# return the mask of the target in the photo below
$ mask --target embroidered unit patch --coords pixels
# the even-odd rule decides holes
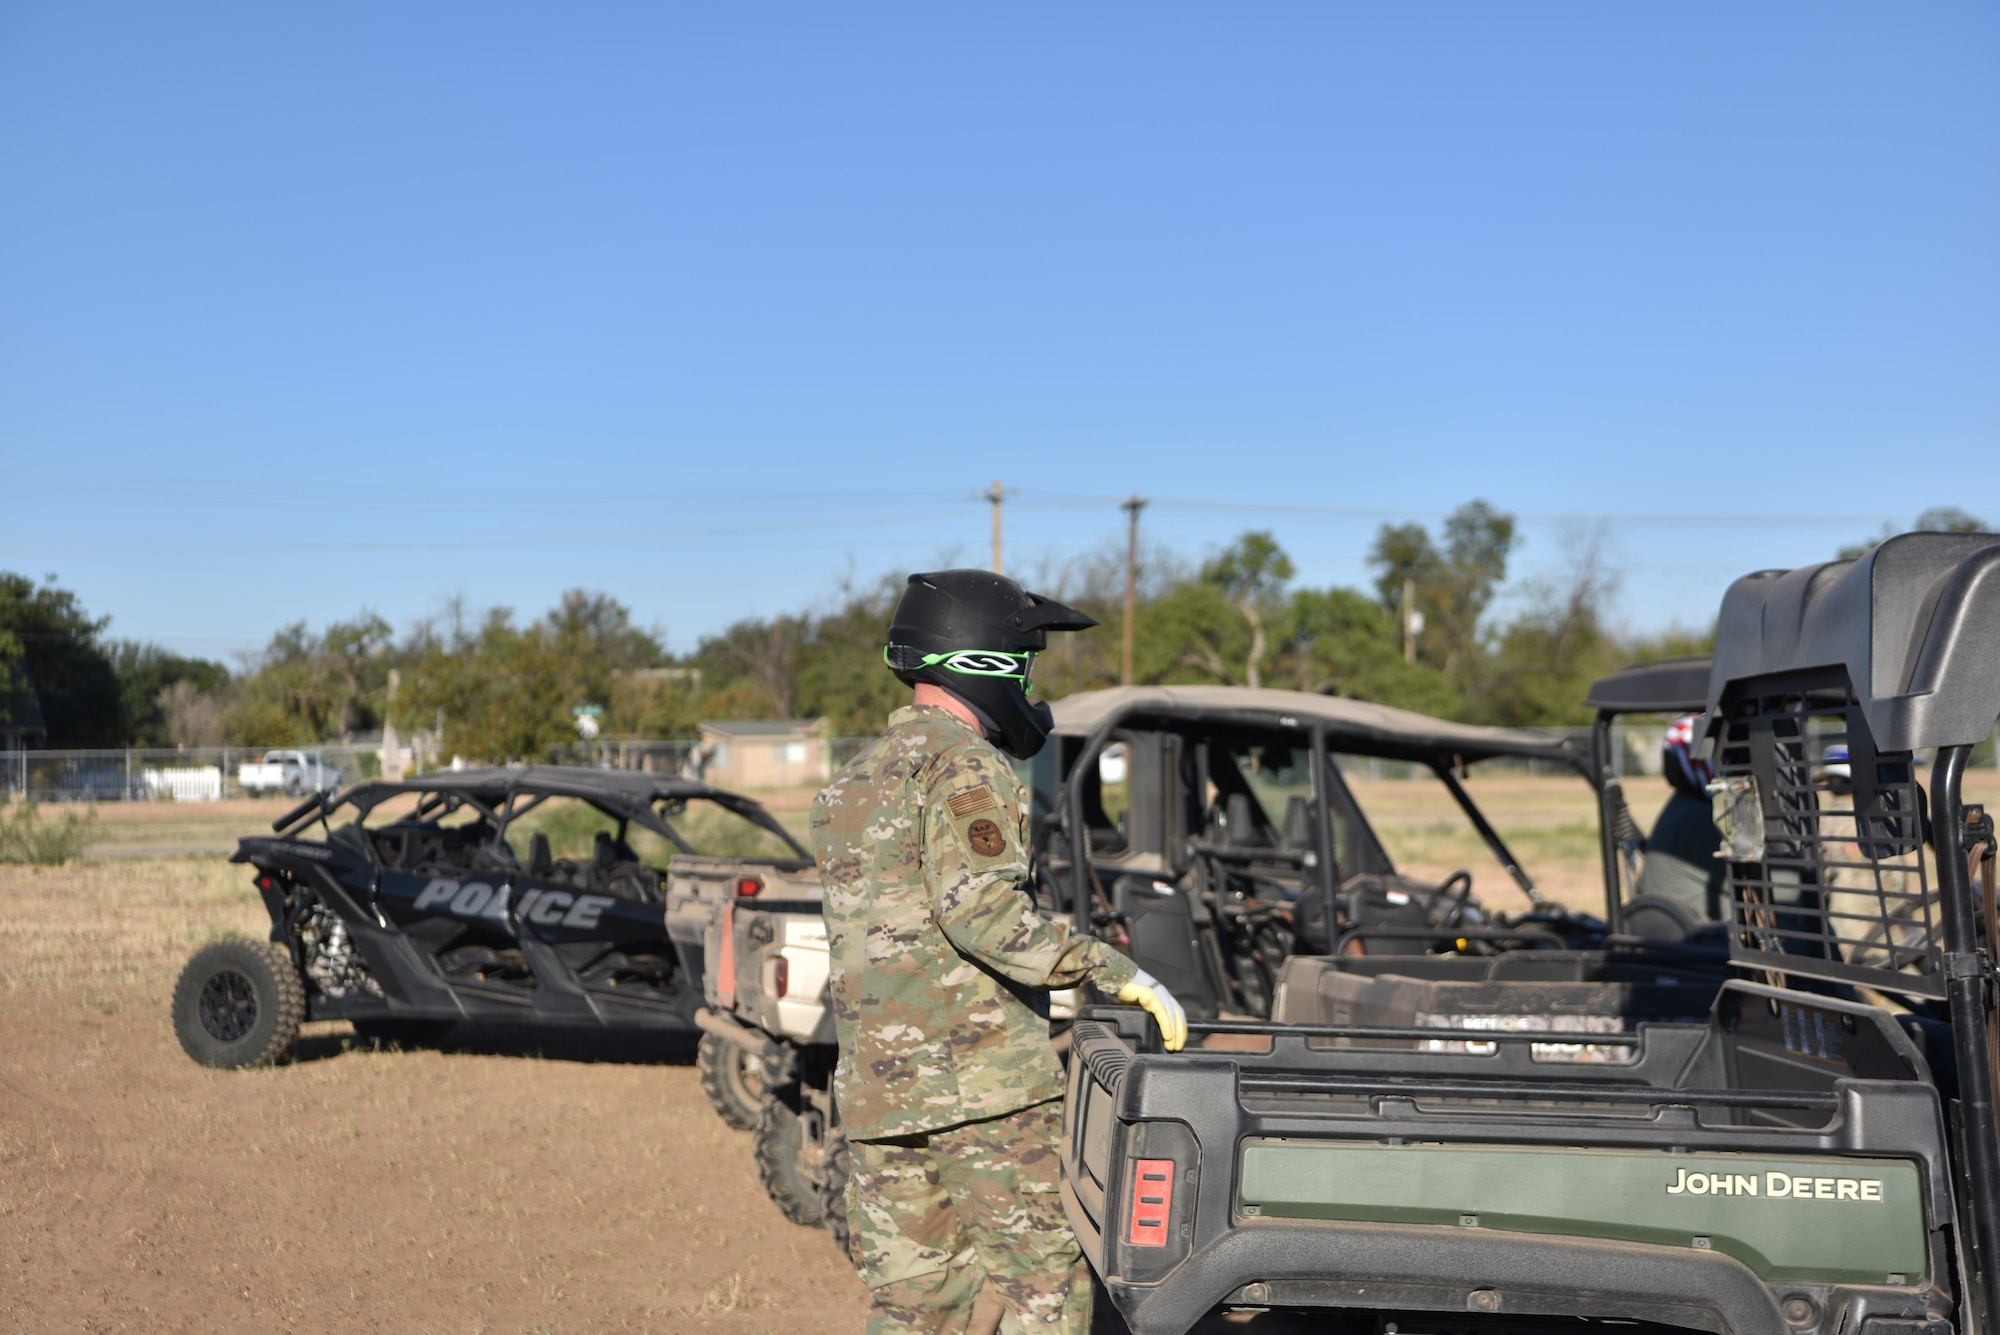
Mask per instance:
[[[966,837],[971,849],[981,856],[996,857],[1006,850],[1006,842],[999,826],[993,820],[982,818],[972,822],[967,828]]]

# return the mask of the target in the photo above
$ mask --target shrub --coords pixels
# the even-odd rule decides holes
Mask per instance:
[[[37,803],[25,802],[14,805],[11,813],[0,807],[0,863],[10,862],[49,866],[61,865],[79,857],[98,837],[95,807],[84,813],[70,810],[51,820],[43,821]]]

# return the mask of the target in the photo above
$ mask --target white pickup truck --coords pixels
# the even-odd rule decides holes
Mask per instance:
[[[314,750],[271,750],[264,753],[260,761],[243,763],[239,768],[238,784],[247,795],[258,796],[280,793],[291,796],[300,796],[309,791],[330,792],[340,786],[345,773]]]

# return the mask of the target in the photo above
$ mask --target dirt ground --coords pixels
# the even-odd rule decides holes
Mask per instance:
[[[786,1332],[859,1330],[864,1292],[825,1234],[785,1222],[757,1187],[744,1134],[727,1130],[704,1104],[686,1044],[645,1044],[560,1033],[469,1032],[439,1051],[378,1051],[356,1042],[344,1024],[310,1025],[295,1064],[257,1072],[211,1072],[188,1061],[172,1035],[166,1005],[175,974],[195,946],[230,929],[261,933],[261,910],[242,870],[212,858],[95,860],[57,871],[0,866],[0,1176],[0,1328],[10,1332],[487,1332],[528,1335],[594,1331]]]
[[[724,1128],[699,1093],[690,1044],[574,1032],[460,1028],[436,1049],[378,1048],[355,1038],[344,1023],[308,1024],[293,1063],[248,1073],[204,1070],[181,1053],[167,1015],[172,981],[193,949],[226,933],[263,934],[263,911],[244,871],[215,857],[120,858],[49,870],[0,865],[0,872],[0,1284],[0,1331],[37,1335],[178,1332],[560,1335],[589,1332],[858,1332],[864,1323],[865,1292],[824,1232],[789,1224],[764,1197],[751,1165],[747,1135]],[[1203,1323],[1202,1334],[1286,1335],[1299,1327],[1284,1315],[1227,1314]],[[1101,1302],[1097,1335],[1121,1335],[1123,1323]]]

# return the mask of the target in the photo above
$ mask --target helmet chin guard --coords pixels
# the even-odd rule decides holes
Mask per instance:
[[[1003,750],[1022,760],[1041,750],[1054,723],[1048,705],[1030,701],[1034,656],[1047,647],[1047,632],[1081,630],[1099,624],[1084,613],[1023,589],[1003,576],[977,569],[912,574],[894,615],[884,653],[885,662],[905,684],[933,683],[971,707]]]

